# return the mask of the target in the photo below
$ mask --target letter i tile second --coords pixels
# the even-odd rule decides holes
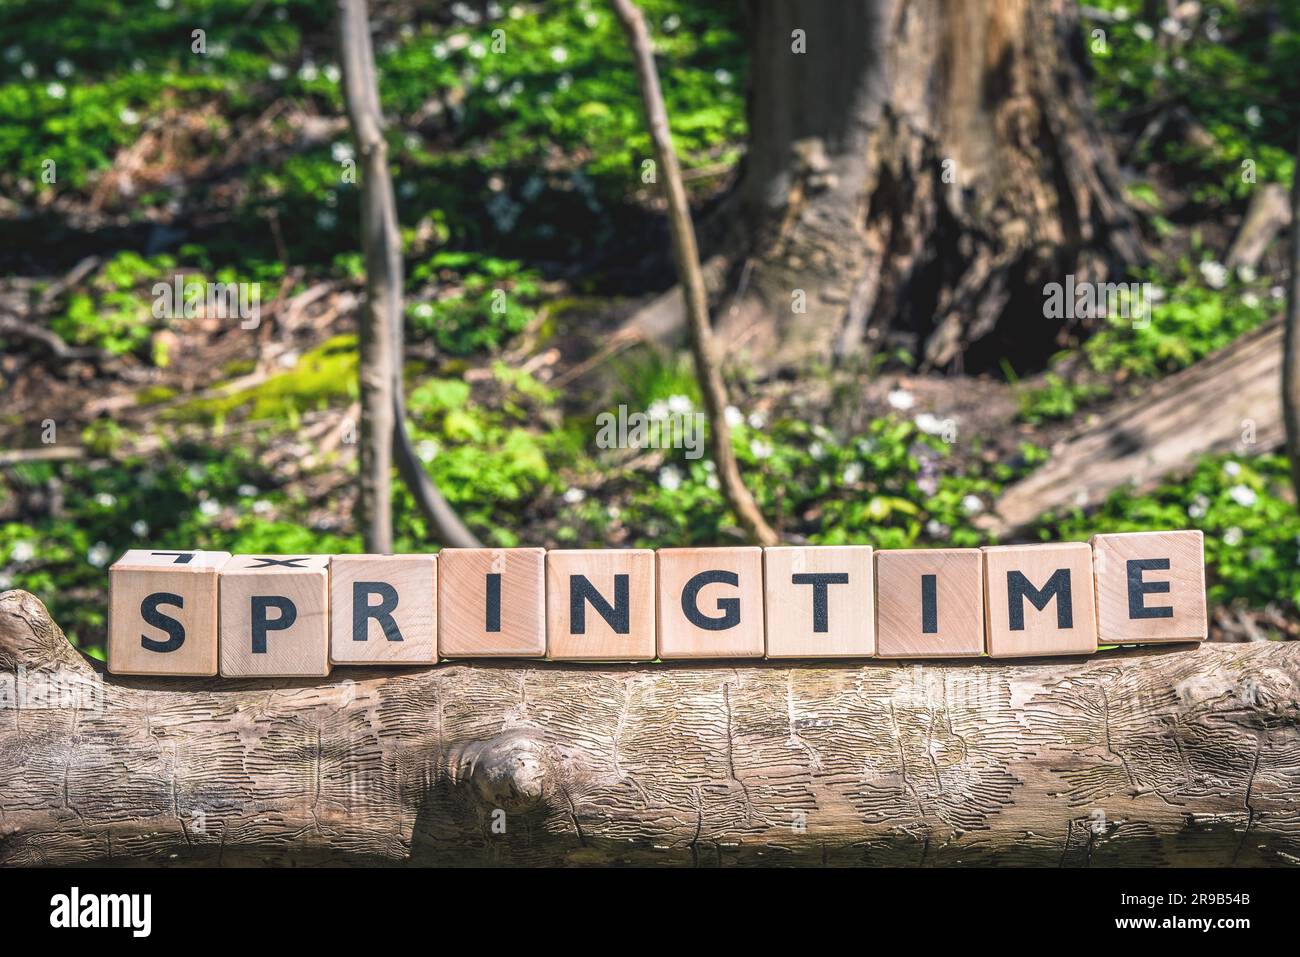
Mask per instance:
[[[220,672],[223,677],[323,677],[329,674],[329,555],[236,555],[223,565],[219,573],[220,637]]]

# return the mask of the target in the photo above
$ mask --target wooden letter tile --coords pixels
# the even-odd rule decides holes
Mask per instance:
[[[882,658],[909,658],[979,657],[983,654],[985,625],[983,555],[979,548],[962,549],[917,549],[877,551],[876,556],[877,614],[877,653]]]
[[[444,657],[540,657],[546,655],[546,629],[545,550],[541,548],[495,549],[491,548],[449,549],[440,551],[440,584],[439,653]]]
[[[766,622],[766,655],[773,658],[871,657],[876,649],[872,548],[868,546],[782,546],[763,549]]]
[[[1091,547],[1084,543],[984,547],[988,651],[991,657],[1086,654],[1096,652],[1097,636]]]
[[[217,675],[218,570],[230,557],[229,553],[189,550],[129,550],[110,568],[110,600],[107,654],[108,670],[116,674],[210,676]]]
[[[655,656],[655,554],[652,550],[593,549],[589,550],[552,550],[546,556],[548,657],[559,660],[623,661],[652,660]]]
[[[437,594],[438,558],[430,554],[404,555],[334,555],[330,561],[330,659],[336,664],[431,664],[437,661]]]
[[[1097,591],[1098,631],[1100,644],[1200,641],[1207,637],[1207,621],[1202,532],[1184,531],[1098,534],[1092,538]]]
[[[220,570],[220,673],[226,677],[263,677],[326,676],[329,672],[329,555],[277,555],[259,556],[237,555],[230,559]]]
[[[657,553],[658,595],[658,653],[662,659],[762,657],[765,649],[762,549],[756,546],[741,547],[660,549]]]

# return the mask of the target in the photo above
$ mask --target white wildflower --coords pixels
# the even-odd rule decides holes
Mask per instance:
[[[29,561],[35,556],[35,549],[32,543],[28,541],[18,541],[13,546],[10,555],[10,561],[16,563],[21,564]]]
[[[74,71],[72,63],[66,59],[59,59],[55,65],[55,71],[58,76],[64,78],[71,76]]]
[[[984,507],[983,501],[977,496],[973,494],[968,494],[962,498],[961,505],[964,512],[969,515],[973,515],[982,511]]]
[[[208,499],[201,502],[199,506],[199,512],[206,517],[214,517],[220,512],[221,508],[220,504],[216,500]]]
[[[660,487],[665,490],[670,492],[675,491],[679,488],[682,482],[682,472],[675,466],[669,465],[662,468],[658,475],[658,479]]]
[[[1257,277],[1256,271],[1250,264],[1243,264],[1237,267],[1237,273],[1240,280],[1246,283],[1253,283]]]
[[[728,405],[724,412],[724,416],[727,426],[733,429],[740,427],[744,422],[744,416],[737,407]]]
[[[273,80],[278,81],[284,80],[288,75],[288,68],[281,64],[273,63],[268,66],[268,77]]]
[[[667,405],[670,412],[677,415],[686,415],[693,411],[693,404],[691,400],[687,395],[676,394],[669,397],[667,401]]]
[[[1261,125],[1262,121],[1262,114],[1259,106],[1251,105],[1245,112],[1244,117],[1247,123],[1253,127],[1257,127]]]
[[[308,60],[303,63],[298,71],[298,78],[303,81],[308,82],[316,80],[319,76],[319,71],[314,62]]]
[[[237,487],[237,494],[242,497],[254,497],[259,493],[259,489],[250,483],[243,483]]]
[[[94,499],[97,504],[104,508],[112,508],[116,503],[116,496],[106,492],[97,493]]]
[[[353,159],[355,155],[353,147],[350,143],[342,141],[332,143],[331,150],[331,155],[335,162],[341,163]]]
[[[55,99],[63,99],[66,95],[66,88],[62,83],[52,82],[46,88],[46,94]]]
[[[1228,493],[1234,502],[1244,507],[1252,507],[1256,504],[1257,498],[1256,492],[1248,486],[1240,485],[1236,485],[1229,489]]]
[[[911,393],[903,389],[896,389],[888,393],[887,400],[889,405],[893,408],[899,410],[906,410],[912,408],[915,404],[915,398]]]
[[[268,513],[272,510],[272,504],[268,501],[264,499],[258,499],[253,503],[252,508],[253,512],[260,515]]]
[[[1224,463],[1223,468],[1224,473],[1230,477],[1237,477],[1241,471],[1241,464],[1235,461],[1229,460]]]
[[[1208,260],[1199,263],[1199,271],[1206,282],[1211,288],[1221,289],[1226,285],[1228,278],[1228,270],[1224,265],[1216,261]]]
[[[1223,543],[1233,548],[1242,542],[1244,536],[1240,527],[1234,526],[1227,529],[1223,535]]]
[[[855,484],[862,479],[863,471],[863,467],[861,463],[857,462],[851,462],[845,468],[842,474],[842,484],[849,485]]]
[[[140,120],[140,114],[136,111],[128,107],[124,107],[119,113],[119,120],[126,125],[136,125]]]
[[[586,497],[586,493],[583,489],[576,487],[571,487],[563,494],[563,499],[566,503],[571,505],[581,503]]]
[[[131,528],[132,534],[137,538],[145,538],[149,533],[150,528],[147,522],[141,519],[132,523]]]
[[[111,551],[109,546],[105,543],[101,541],[92,546],[88,551],[87,556],[87,560],[93,567],[100,568],[107,564],[111,557]]]
[[[825,455],[825,448],[822,442],[818,441],[815,441],[809,445],[809,455],[815,460],[821,460]]]
[[[934,435],[938,435],[943,433],[945,429],[945,420],[931,413],[919,413],[913,420],[918,429],[927,434]]]
[[[439,451],[439,446],[436,441],[429,439],[424,439],[416,444],[416,452],[421,461],[427,464],[433,461]]]
[[[1134,25],[1134,32],[1139,38],[1145,42],[1150,42],[1154,37],[1154,31],[1149,25],[1143,22],[1139,22]]]
[[[755,438],[751,443],[751,452],[758,460],[769,458],[772,454],[773,448],[770,444],[759,438]]]
[[[760,411],[755,411],[748,416],[747,421],[749,426],[754,429],[763,429],[767,422],[766,415]]]
[[[330,83],[337,84],[341,77],[341,72],[339,67],[335,64],[326,64],[322,71],[323,75]]]
[[[668,402],[662,399],[658,399],[651,403],[647,410],[647,417],[652,421],[661,421],[667,418],[670,410]]]
[[[557,64],[561,64],[567,61],[568,57],[568,50],[561,46],[555,46],[549,51],[551,59]]]

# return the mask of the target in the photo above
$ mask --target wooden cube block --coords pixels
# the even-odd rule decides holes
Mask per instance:
[[[877,655],[889,658],[932,658],[979,657],[984,653],[985,631],[983,554],[979,548],[962,549],[914,549],[877,551],[876,556],[877,620]]]
[[[263,677],[326,676],[329,672],[329,555],[238,555],[231,558],[220,570],[220,674],[225,677]]]
[[[1204,577],[1203,535],[1199,530],[1099,534],[1092,538],[1097,595],[1099,642],[1103,644],[1196,641],[1207,638],[1207,616]]]
[[[770,658],[870,657],[876,652],[876,642],[872,548],[868,546],[782,546],[763,549],[766,626],[766,655]]]
[[[1084,543],[1059,543],[1055,544],[983,547],[985,566],[985,600],[988,653],[994,657],[1090,654],[1096,651],[1097,636],[1091,547]]]
[[[218,653],[218,570],[231,556],[226,552],[187,550],[128,550],[110,569],[110,600],[107,651],[107,669],[114,674],[209,676],[217,675]]]
[[[430,664],[437,661],[438,600],[437,596],[438,558],[430,553],[405,555],[334,555],[330,561],[330,659],[336,664]]]
[[[592,549],[588,550],[552,550],[546,556],[547,622],[548,655],[553,659],[607,661],[652,660],[655,656],[655,552],[647,549]]]
[[[765,649],[762,555],[761,547],[661,548],[657,553],[658,599],[658,654],[662,659],[762,657]]]
[[[546,551],[542,548],[470,549],[447,548],[440,552],[440,582],[439,653],[445,657],[540,657],[545,655],[547,634],[545,576]]]

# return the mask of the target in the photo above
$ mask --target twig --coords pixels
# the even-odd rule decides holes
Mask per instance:
[[[683,286],[693,355],[709,424],[711,447],[722,494],[748,536],[762,545],[775,545],[780,539],[764,518],[753,497],[742,480],[731,443],[731,433],[725,417],[727,400],[709,321],[707,292],[685,189],[674,149],[647,28],[641,10],[630,0],[610,0],[632,50],[642,102],[668,204],[669,222],[678,275]]]

